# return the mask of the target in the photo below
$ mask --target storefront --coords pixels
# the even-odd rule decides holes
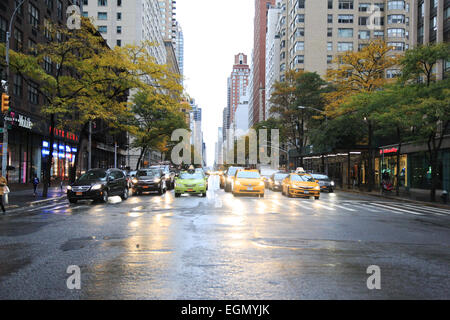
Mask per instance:
[[[45,120],[36,118],[12,111],[5,118],[9,125],[8,136],[7,176],[9,183],[19,183],[23,184],[30,183],[33,177],[37,176],[42,182],[44,175],[45,165],[49,158],[50,150],[49,138],[50,130]],[[55,138],[53,156],[53,163],[51,169],[51,177],[56,180],[67,179],[69,174],[69,167],[73,165],[75,156],[77,149],[78,136],[63,130],[54,129]]]
[[[393,185],[397,185],[397,157],[398,147],[387,147],[385,148],[381,148],[377,157],[375,160],[375,183],[379,185],[384,177],[388,178],[393,184]],[[400,187],[408,187],[408,154],[400,154],[399,177],[399,181]]]

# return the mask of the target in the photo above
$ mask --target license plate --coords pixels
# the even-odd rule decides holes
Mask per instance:
[[[189,189],[186,191],[190,192],[193,192],[193,189]]]
[[[78,196],[82,196],[84,194],[81,192],[76,192],[77,197]]]
[[[143,186],[144,189],[150,188],[147,186]]]
[[[309,191],[304,191],[304,194],[309,194]]]
[[[253,189],[253,187],[248,187],[247,189],[248,191],[252,191]]]

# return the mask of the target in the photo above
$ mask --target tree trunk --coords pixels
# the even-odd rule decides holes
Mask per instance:
[[[399,142],[399,144],[397,152],[397,156],[396,173],[396,196],[399,196],[399,192],[400,182],[399,178],[400,176],[400,156],[402,144],[401,138],[400,129],[401,128],[397,127],[397,135]]]
[[[147,147],[143,147],[141,150],[141,152],[136,165],[136,170],[139,170],[140,164],[141,161],[144,154],[145,154],[146,148]]]
[[[50,142],[49,140],[50,146],[50,153],[48,157],[47,161],[45,165],[44,175],[44,179],[43,194],[42,193],[43,198],[47,198],[48,194],[48,190],[51,180],[51,169],[53,158],[54,144],[55,116],[53,113],[50,117]]]
[[[348,150],[347,165],[347,186],[348,184],[347,188],[350,189],[351,185],[351,177],[350,179],[351,167],[350,169],[351,161],[350,150]]]
[[[368,121],[368,192],[371,192],[373,188],[374,175],[373,168],[373,163],[372,144],[372,140],[373,130],[372,125],[370,121]]]
[[[77,151],[75,155],[74,165],[70,167],[70,175],[69,179],[70,183],[73,183],[76,179],[76,173],[78,165],[80,152],[81,152],[81,148],[83,140],[84,137],[88,127],[88,123],[86,123],[82,128],[79,134],[79,140],[77,144]]]
[[[437,177],[436,171],[437,169],[437,150],[433,150],[431,158],[431,171],[432,169],[431,176],[432,184],[430,192],[430,201],[435,203],[436,199]]]

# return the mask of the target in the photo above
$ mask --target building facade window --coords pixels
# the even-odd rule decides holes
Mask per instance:
[[[353,38],[353,29],[351,28],[339,28],[338,31],[338,37],[341,38]]]
[[[338,23],[353,23],[354,19],[353,21],[353,15],[338,15]]]
[[[339,0],[338,6],[340,8],[338,9],[351,10],[354,8],[354,1],[352,0]]]
[[[338,42],[338,51],[340,52],[353,51],[353,42]]]

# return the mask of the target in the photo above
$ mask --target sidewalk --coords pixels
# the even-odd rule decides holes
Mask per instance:
[[[57,200],[66,196],[66,186],[64,183],[62,190],[59,185],[57,186],[51,186],[48,190],[48,198],[42,198],[43,185],[41,183],[38,187],[36,196],[33,195],[33,187],[29,184],[11,184],[10,186],[9,184],[10,192],[8,195],[8,204],[9,205],[5,206],[6,210],[16,208],[35,205],[53,201]]]
[[[428,190],[413,189],[406,191],[403,187],[399,192],[399,196],[396,196],[395,189],[389,193],[385,192],[386,193],[381,194],[380,190],[375,190],[371,192],[364,190],[356,188],[348,188],[342,187],[344,188],[335,188],[341,191],[373,196],[392,200],[403,201],[408,202],[419,203],[433,206],[441,208],[450,209],[450,199],[445,205],[440,197],[441,193],[440,189],[436,191],[436,202],[430,202],[429,197],[430,191]]]

